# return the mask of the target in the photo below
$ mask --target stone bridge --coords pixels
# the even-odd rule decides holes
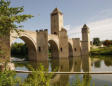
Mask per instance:
[[[69,40],[65,40],[61,39],[61,41],[64,41],[68,44],[64,45],[64,42],[62,46],[61,44],[62,42],[60,44],[60,40],[59,36],[54,34],[49,34],[48,36],[48,32],[45,28],[45,30],[33,31],[24,30],[20,32],[19,33],[19,34],[14,31],[13,30],[10,34],[10,47],[14,40],[16,40],[18,38],[22,39],[26,44],[28,47],[28,52],[29,60],[37,61],[38,60],[47,60],[48,58],[48,50],[50,50],[51,54],[52,57],[55,58],[65,58],[72,57],[77,55],[79,56],[81,52],[80,51],[81,46],[80,45],[80,39],[78,38],[70,39],[68,39],[68,37],[67,38],[65,33],[65,38]],[[64,48],[59,47],[61,46]]]
[[[18,35],[15,31],[11,31],[10,34],[10,48],[11,46],[11,45],[15,39],[19,38],[23,40],[26,44],[28,47],[28,52],[29,60],[32,61],[39,61],[48,60],[48,49],[51,53],[51,56],[56,59],[57,58],[66,58],[70,57],[79,56],[82,54],[88,53],[90,49],[89,31],[89,28],[85,25],[83,26],[82,31],[82,40],[81,42],[80,38],[73,38],[69,39],[67,33],[66,29],[64,28],[63,21],[63,16],[62,12],[60,12],[56,7],[51,14],[51,32],[52,33],[48,34],[48,30],[47,29],[41,30],[32,31],[24,30],[19,32],[19,34]],[[81,52],[84,51],[83,53]]]

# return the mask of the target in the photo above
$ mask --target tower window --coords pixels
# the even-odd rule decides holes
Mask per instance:
[[[76,48],[73,49],[76,51]]]
[[[60,49],[62,53],[62,48],[60,48]]]
[[[39,45],[38,50],[40,53],[41,51],[41,47]]]
[[[57,35],[57,33],[55,32],[53,33]]]

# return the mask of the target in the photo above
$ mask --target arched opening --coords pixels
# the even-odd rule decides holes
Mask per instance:
[[[68,45],[69,53],[69,57],[73,57],[73,51],[72,46],[69,42]]]
[[[49,51],[48,49],[49,53],[49,57],[52,58],[58,59],[59,57],[59,53],[58,46],[55,41],[51,40],[49,40],[48,43],[48,47]]]
[[[49,40],[48,43],[48,52],[50,65],[49,66],[50,71],[58,71],[59,65],[59,51],[58,46],[54,40]],[[54,77],[54,76],[53,75],[53,77]]]
[[[16,40],[14,40],[14,42],[11,44],[11,56],[13,53],[14,50],[12,48],[16,41],[16,45],[18,46],[16,48],[18,48],[18,49],[15,49],[15,50],[19,50],[19,54],[20,54],[20,56],[23,54],[24,55],[25,54],[27,56],[27,59],[25,58],[25,60],[34,61],[36,57],[36,48],[35,45],[31,39],[26,36],[22,36],[16,39]],[[19,45],[18,45],[18,42],[19,42]],[[21,58],[21,57],[18,57],[18,58]],[[19,46],[19,45],[21,45]],[[17,51],[18,52],[18,51]],[[16,53],[15,53],[16,54]],[[26,54],[27,54],[27,55]]]

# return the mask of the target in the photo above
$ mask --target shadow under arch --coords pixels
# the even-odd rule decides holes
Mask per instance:
[[[69,57],[73,57],[73,49],[71,43],[68,42],[68,47],[69,51],[68,49],[69,53]]]
[[[31,38],[31,37],[26,35],[22,35],[20,36],[15,38],[13,41],[17,39],[18,38],[19,38],[25,42],[28,48],[28,60],[31,61],[35,61],[37,56],[36,50],[36,46],[34,42]]]
[[[49,50],[50,56],[52,59],[56,58],[54,59],[59,59],[59,51],[57,43],[53,40],[49,40],[48,43]]]

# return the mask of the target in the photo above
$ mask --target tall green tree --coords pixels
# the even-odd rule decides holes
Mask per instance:
[[[24,13],[24,8],[22,7],[12,7],[10,6],[11,2],[8,0],[0,0],[0,57],[4,58],[5,59],[10,56],[10,32],[13,31],[17,32],[19,36],[19,31],[23,31],[17,28],[21,27],[21,25],[19,25],[20,23],[25,21],[30,18],[34,16],[30,15],[22,14],[23,11]]]
[[[93,38],[93,45],[100,46],[101,44],[101,42],[99,38]]]
[[[0,0],[0,35],[7,34],[11,29],[11,31],[14,30],[17,32],[19,31],[17,28],[22,26],[18,26],[17,23],[19,23],[23,22],[28,19],[32,17],[32,15],[24,15],[26,14],[22,15],[21,13],[25,11],[24,10],[23,7],[10,7],[10,3],[12,2],[5,0]]]

